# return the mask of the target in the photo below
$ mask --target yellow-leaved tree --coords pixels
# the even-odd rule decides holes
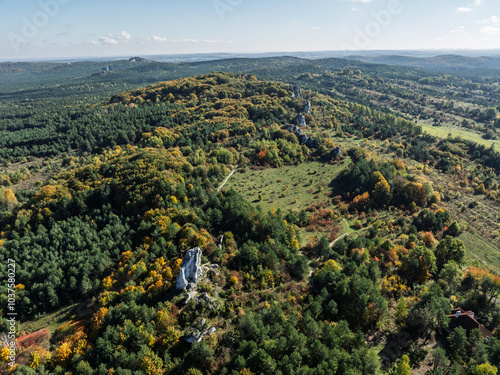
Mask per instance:
[[[4,362],[8,362],[8,358],[10,354],[10,351],[8,347],[6,346],[5,346],[0,349],[0,360]]]
[[[28,366],[36,370],[36,368],[40,365],[41,361],[40,353],[36,350],[32,352],[31,351],[29,359]]]
[[[372,194],[374,200],[376,204],[380,206],[384,206],[388,204],[392,198],[391,189],[387,181],[384,177],[380,172],[376,171],[373,175],[374,187]]]
[[[57,364],[62,365],[66,363],[71,357],[72,353],[71,346],[69,342],[63,342],[60,347],[59,346],[56,350],[55,356],[55,360]]]
[[[4,207],[10,210],[17,205],[18,201],[15,195],[11,189],[0,188],[0,208]]]

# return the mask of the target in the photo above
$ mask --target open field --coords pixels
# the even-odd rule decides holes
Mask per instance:
[[[494,143],[496,147],[500,147],[500,140],[487,140],[482,138],[480,134],[461,128],[445,126],[434,126],[421,122],[417,124],[421,125],[424,131],[434,136],[441,138],[446,139],[450,133],[454,137],[459,136],[466,140],[470,140],[483,145],[490,147]]]
[[[488,268],[496,273],[500,273],[500,251],[496,248],[476,235],[466,231],[459,236],[459,237],[464,243],[466,247],[466,262],[471,263],[478,260],[480,266]]]
[[[282,167],[259,170],[247,169],[245,173],[240,169],[229,179],[224,188],[233,188],[241,194],[248,201],[258,205],[265,211],[273,209],[280,209],[285,212],[305,209],[318,202],[328,202],[328,206],[332,206],[329,194],[331,190],[329,184],[339,173],[349,165],[349,158],[339,164],[334,165],[318,162],[310,162]]]

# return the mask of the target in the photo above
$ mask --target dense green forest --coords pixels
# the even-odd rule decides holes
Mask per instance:
[[[18,366],[12,373],[29,374],[284,374],[495,374],[500,364],[500,275],[499,191],[500,157],[494,146],[476,141],[495,138],[498,125],[498,85],[471,77],[337,59],[311,60],[287,57],[263,59],[234,59],[197,63],[167,64],[135,59],[105,63],[70,63],[0,64],[0,162],[0,271],[7,275],[7,258],[17,260],[16,303],[19,311]],[[177,277],[187,250],[200,247],[203,273],[194,291],[177,291]],[[475,319],[493,334],[485,340],[478,329],[449,328],[452,307],[475,311]],[[261,186],[232,188],[230,180],[249,181],[278,169],[280,178],[256,181]],[[438,136],[426,131],[429,119],[431,128],[461,128],[468,137]],[[0,286],[2,316],[6,317],[7,287]],[[1,371],[9,372],[6,347],[0,350]],[[185,340],[200,331],[211,332],[194,344]],[[304,166],[308,172],[290,177],[291,172]],[[2,331],[9,332],[8,321],[2,318]],[[307,125],[297,130],[301,113]],[[321,176],[329,184],[314,184]],[[287,196],[293,203],[280,204]],[[274,199],[270,190],[280,190]]]

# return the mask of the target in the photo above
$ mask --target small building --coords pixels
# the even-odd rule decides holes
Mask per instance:
[[[451,331],[457,327],[463,327],[467,332],[467,334],[470,334],[470,331],[474,329],[479,329],[483,338],[486,339],[493,336],[491,332],[482,325],[475,319],[475,315],[473,311],[465,311],[460,308],[456,308],[451,310],[452,314],[448,315],[451,320],[448,327]]]

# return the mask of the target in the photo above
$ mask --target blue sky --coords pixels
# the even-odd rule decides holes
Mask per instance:
[[[55,58],[220,52],[271,52],[361,49],[487,49],[500,48],[500,1],[494,0],[177,0],[100,0],[0,0],[0,61],[36,58]]]

